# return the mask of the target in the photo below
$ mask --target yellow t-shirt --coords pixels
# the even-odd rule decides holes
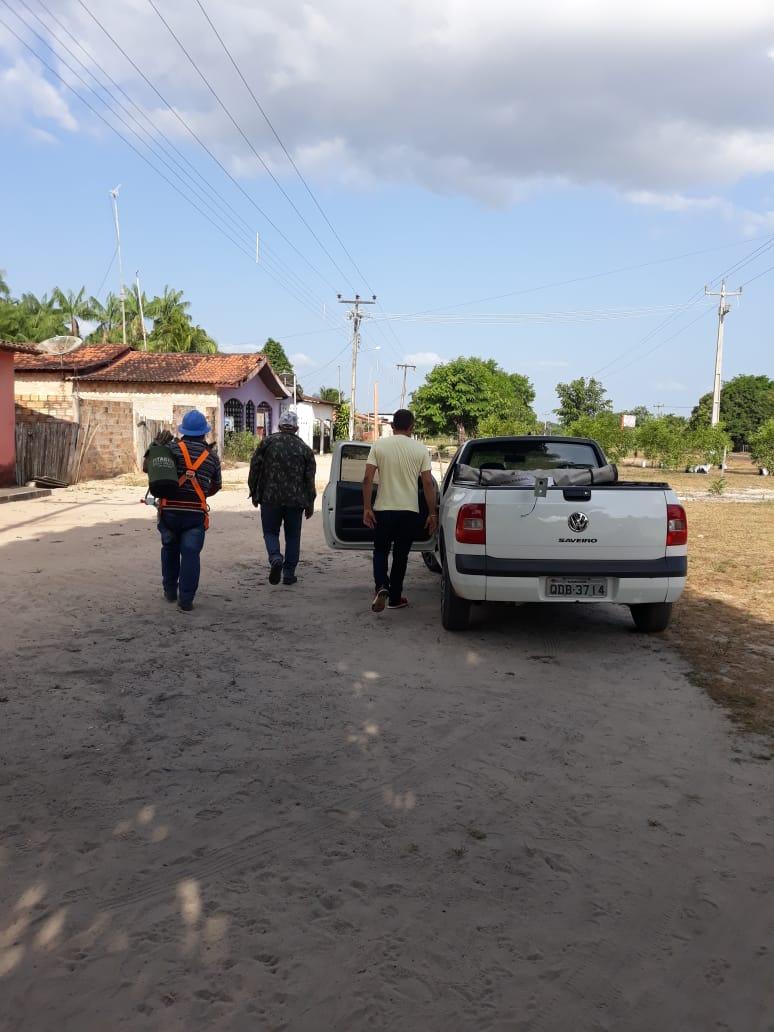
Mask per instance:
[[[391,511],[395,510],[419,512],[418,495],[418,480],[420,473],[431,469],[430,455],[425,445],[404,435],[395,436],[382,438],[374,442],[367,457],[367,463],[377,467],[379,474],[379,481],[374,509],[378,511]]]

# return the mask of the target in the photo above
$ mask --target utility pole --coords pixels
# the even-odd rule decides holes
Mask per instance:
[[[145,350],[147,351],[147,335],[144,320],[144,313],[142,301],[142,294],[140,286],[139,271],[136,271],[136,285],[140,322]]]
[[[378,423],[378,383],[375,379],[374,384],[374,397],[373,401],[374,405],[373,441],[377,441],[379,436]]]
[[[120,185],[110,191],[113,205],[118,257],[120,281],[120,298],[122,317],[122,337],[125,348],[127,344],[126,326],[125,293],[120,236],[119,218],[118,209],[118,197]]]
[[[657,418],[661,418],[663,414],[664,404],[662,403],[655,403],[653,407],[657,412]]]
[[[360,305],[376,303],[376,295],[372,295],[372,300],[363,300],[357,293],[353,299],[344,299],[339,293],[337,296],[338,302],[352,306],[346,316],[353,322],[351,370],[351,390],[349,406],[349,424],[348,431],[350,440],[354,440],[356,401],[356,382],[357,358],[360,346],[360,335],[359,330],[363,315],[360,310]]]
[[[719,296],[718,315],[718,322],[713,390],[711,425],[715,426],[719,423],[720,401],[722,382],[721,378],[722,370],[724,327],[724,320],[730,309],[730,305],[726,304],[726,298],[740,296],[742,292],[742,286],[735,291],[725,291],[725,280],[722,280],[720,291],[716,292],[710,291],[705,285],[705,296]]]
[[[405,400],[407,389],[407,371],[410,369],[416,372],[416,366],[414,365],[403,363],[397,363],[396,367],[403,370],[403,377],[400,401],[400,408],[405,408]]]
[[[340,405],[342,400],[341,387],[341,365],[337,365],[338,377],[338,385],[337,389],[338,393],[338,404]]]

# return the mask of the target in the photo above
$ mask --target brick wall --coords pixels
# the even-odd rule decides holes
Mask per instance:
[[[104,478],[130,472],[136,469],[133,405],[131,401],[113,401],[89,399],[84,397],[80,403],[82,423],[88,423],[98,428],[92,444],[84,458],[80,479],[91,479]]]
[[[25,421],[34,421],[34,415],[38,414],[44,419],[48,417],[70,421],[74,420],[75,413],[72,399],[61,395],[41,395],[24,393],[24,384],[18,384],[15,394],[16,408],[30,414]]]
[[[206,406],[198,409],[203,412],[208,422],[212,428],[212,432],[207,436],[207,440],[213,442],[217,442],[217,407],[213,406]],[[175,404],[173,407],[173,421],[175,428],[181,423],[183,418],[186,413],[197,407],[193,405],[183,405]]]

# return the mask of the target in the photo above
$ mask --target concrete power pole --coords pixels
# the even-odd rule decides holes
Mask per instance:
[[[147,350],[147,335],[144,320],[144,313],[142,301],[142,294],[140,286],[139,271],[136,271],[136,287],[141,329],[144,343],[144,350]]]
[[[350,441],[354,439],[356,403],[356,382],[357,358],[360,346],[360,334],[359,330],[363,315],[360,310],[360,305],[376,303],[376,295],[372,295],[372,300],[363,300],[357,293],[354,299],[345,299],[338,293],[337,298],[340,303],[352,306],[346,316],[353,322],[351,372],[351,390],[349,406],[349,423],[348,432]]]
[[[118,206],[118,197],[120,185],[110,191],[110,195],[112,199],[117,245],[120,281],[120,298],[122,317],[122,337],[125,348],[127,343],[126,327],[125,294],[122,260]]]
[[[725,291],[725,280],[722,280],[720,291],[716,292],[710,291],[705,285],[705,296],[719,296],[718,315],[718,322],[713,390],[711,425],[715,426],[719,423],[720,403],[722,380],[723,342],[724,336],[724,319],[730,310],[730,306],[726,304],[726,298],[740,296],[742,292],[742,287],[735,291]]]
[[[403,377],[400,401],[400,408],[405,408],[405,401],[407,390],[407,371],[410,369],[416,372],[416,366],[414,365],[403,363],[397,363],[396,367],[403,370]]]

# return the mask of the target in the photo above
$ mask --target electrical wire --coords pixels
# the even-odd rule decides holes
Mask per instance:
[[[345,274],[303,214],[264,160],[211,83],[153,0],[147,0],[148,4],[154,11],[209,91],[238,132],[253,154],[259,162],[303,224],[339,273],[346,279]],[[330,282],[326,280],[331,290],[336,290]]]
[[[740,287],[744,287],[767,274],[774,271],[774,266],[771,266],[754,276],[750,279],[741,284]]]
[[[320,272],[263,210],[253,198],[175,108],[164,96],[88,6],[84,0],[76,0],[79,4],[128,62],[169,111],[246,199],[249,203],[314,273],[327,283],[326,279]]]
[[[93,296],[98,300],[115,262],[118,252],[118,247],[116,246],[113,252],[113,254],[103,277],[97,290]]]
[[[33,56],[49,73],[57,79],[96,117],[101,121],[116,135],[146,164],[170,186],[173,190],[193,207],[223,235],[252,261],[252,255],[222,226],[216,222],[190,198],[188,197],[128,139],[29,45],[1,16],[0,22]],[[273,270],[264,266],[262,270],[293,296],[298,303],[307,308],[315,315],[319,314],[314,308],[310,308],[308,302],[277,276]],[[0,0],[7,7],[26,25],[6,0]]]
[[[233,67],[271,131],[312,201],[355,270],[371,294],[375,293],[369,284],[365,275],[360,268],[339,234],[300,170],[261,103],[246,78],[228,46],[209,15],[201,0],[195,0],[198,6]],[[401,343],[391,323],[388,327],[398,347],[398,357],[403,357]],[[384,340],[393,347],[385,333]],[[377,299],[377,308],[382,308]],[[354,290],[352,283],[348,281]]]

